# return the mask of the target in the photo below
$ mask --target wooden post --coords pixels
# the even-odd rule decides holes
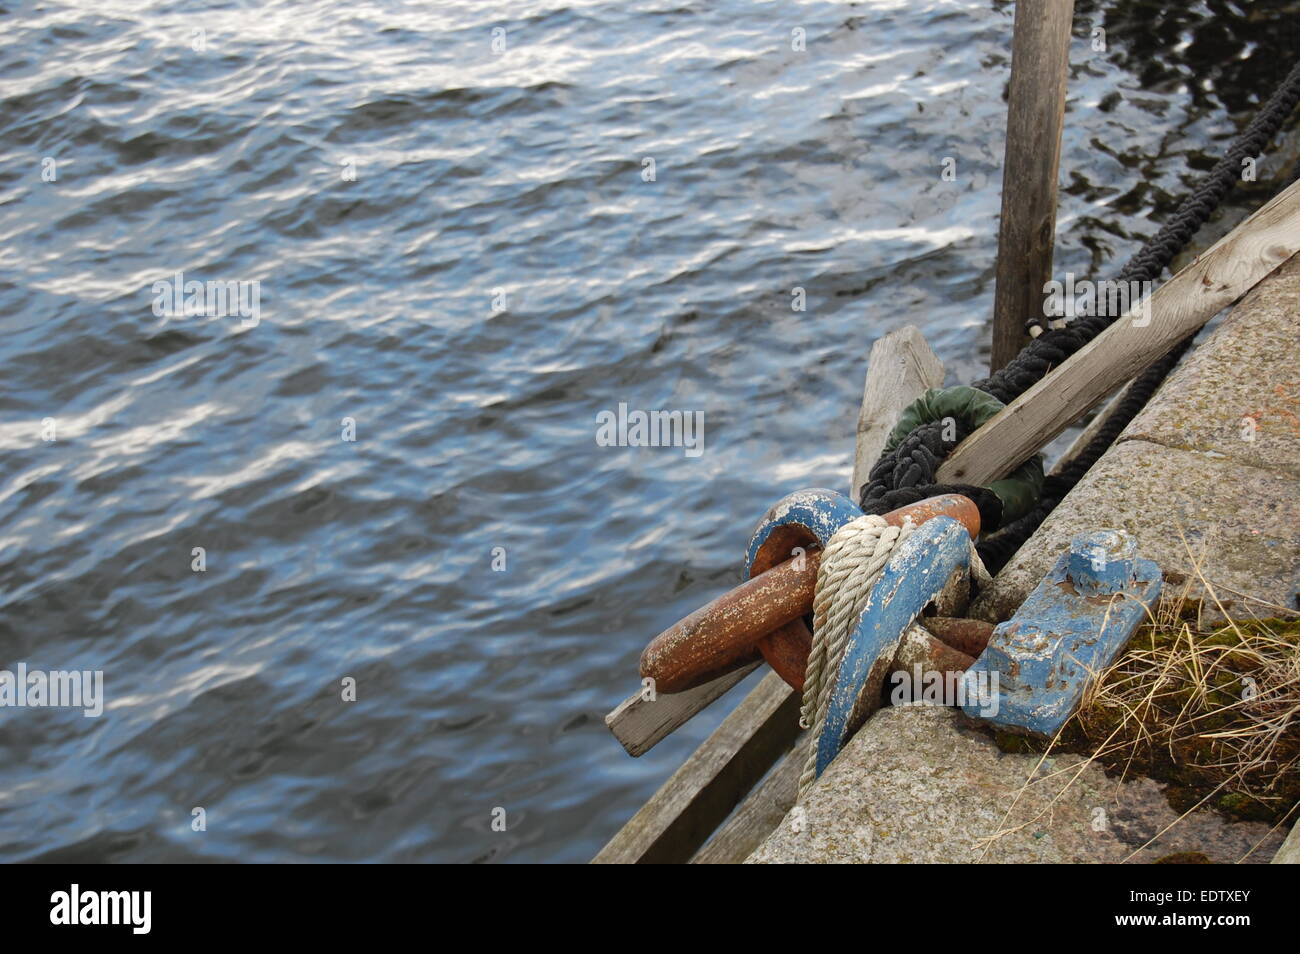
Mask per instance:
[[[1026,342],[1024,322],[1034,314],[1042,315],[1043,289],[1051,274],[1057,200],[1057,185],[1074,0],[1018,0],[1015,15],[995,289],[991,371],[997,371],[1019,352]]]
[[[856,502],[861,488],[880,455],[889,434],[897,423],[903,410],[927,389],[942,387],[945,375],[944,366],[916,327],[908,324],[877,339],[871,349],[858,422],[855,458],[849,497]]]

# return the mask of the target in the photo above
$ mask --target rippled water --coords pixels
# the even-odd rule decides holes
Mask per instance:
[[[778,496],[807,484],[847,488],[854,422],[870,341],[905,322],[920,325],[958,383],[978,376],[986,363],[1012,7],[1001,2],[750,3],[191,2],[0,3],[0,668],[103,670],[107,707],[98,720],[60,709],[0,709],[0,858],[7,860],[587,860],[724,714],[712,711],[638,761],[627,758],[603,726],[602,715],[635,686],[637,654],[649,636],[735,580],[751,524]],[[1284,58],[1280,4],[1078,2],[1063,163],[1057,268],[1103,277],[1117,269],[1266,92]],[[704,412],[705,451],[597,447],[595,415],[619,405]],[[180,271],[187,279],[260,282],[260,320],[154,315],[154,284]],[[1300,155],[1294,126],[1229,217],[1255,204]],[[1092,25],[1107,30],[1108,50],[1090,49]],[[957,160],[956,182],[940,180],[943,157]],[[791,310],[793,287],[806,289],[807,311]],[[205,808],[207,831],[192,831],[193,808]]]

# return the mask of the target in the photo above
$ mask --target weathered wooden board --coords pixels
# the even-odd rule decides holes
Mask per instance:
[[[1290,186],[1152,294],[1149,317],[1137,312],[1124,316],[1046,376],[964,441],[938,470],[938,481],[986,485],[1008,473],[1095,405],[1112,390],[1135,375],[1244,294],[1300,249],[1300,180]]]
[[[740,682],[763,663],[755,662],[686,691],[672,694],[657,694],[653,701],[645,699],[640,692],[630,697],[605,716],[606,725],[631,756],[639,757]]]
[[[944,366],[916,327],[909,325],[890,332],[875,341],[871,350],[858,422],[854,468],[849,495],[856,503],[859,489],[879,457],[889,433],[896,424],[903,409],[927,389],[942,387],[945,374]]]
[[[691,859],[692,864],[737,864],[743,862],[781,822],[796,802],[799,778],[805,759],[805,737],[801,735],[792,750],[781,759],[759,786],[754,789],[707,843]]]
[[[774,673],[769,673],[760,683],[595,857],[592,863],[685,863],[696,851],[791,744],[798,733],[799,696]]]
[[[1109,401],[1089,422],[1050,469],[1052,474],[1059,474],[1086,449],[1088,445],[1097,435],[1116,410],[1127,388],[1127,384],[1113,395]]]
[[[1300,864],[1300,825],[1295,825],[1285,841],[1272,860],[1273,864]]]
[[[1057,188],[1074,0],[1023,0],[1016,5],[1014,25],[995,290],[991,369],[996,372],[1018,353],[1026,341],[1024,322],[1034,314],[1042,315],[1043,286],[1051,277],[1057,201]]]

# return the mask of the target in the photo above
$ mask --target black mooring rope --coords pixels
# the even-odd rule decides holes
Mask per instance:
[[[1112,412],[1083,450],[1058,473],[1046,477],[1038,506],[1028,514],[979,544],[977,548],[986,567],[992,574],[1000,570],[1069,492],[1110,447],[1118,436],[1146,404],[1189,347],[1195,335],[1193,334],[1148,368],[1131,383]]]
[[[1158,231],[1119,272],[1118,282],[1155,281],[1207,220],[1240,177],[1243,158],[1259,156],[1300,100],[1300,66],[1298,62],[1221,158]],[[860,490],[860,505],[866,514],[880,514],[927,497],[947,493],[959,493],[972,498],[979,507],[984,528],[1000,527],[1002,502],[989,489],[957,484],[935,484],[935,474],[943,459],[969,434],[969,427],[958,421],[956,432],[943,441],[943,422],[931,422],[915,428],[900,444],[877,461]],[[997,571],[1114,441],[1168,375],[1191,343],[1190,336],[1138,376],[1129,386],[1102,429],[1062,472],[1046,479],[1038,507],[979,545],[980,555],[991,572]],[[1005,368],[971,385],[1008,404],[1107,328],[1119,315],[1084,316],[1064,327],[1049,329],[1033,340]]]

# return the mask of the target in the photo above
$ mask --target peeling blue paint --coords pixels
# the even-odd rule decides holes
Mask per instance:
[[[973,546],[966,528],[952,517],[938,516],[922,524],[896,550],[881,572],[846,648],[831,695],[824,727],[818,742],[816,772],[819,777],[843,746],[859,699],[863,700],[859,715],[872,713],[878,706],[881,692],[904,632],[921,613],[925,606],[938,596],[957,570],[970,565]]]
[[[823,547],[840,527],[863,515],[861,509],[845,496],[829,489],[813,488],[790,493],[770,508],[753,535],[746,554],[745,577],[749,578],[753,565],[771,536],[776,530],[792,526],[799,526],[811,533]],[[776,556],[778,561],[789,555],[783,553]]]
[[[981,703],[962,706],[966,714],[1010,729],[1053,738],[1082,701],[1088,678],[1111,664],[1158,599],[1162,583],[1160,569],[1153,560],[1138,558],[1133,537],[1121,530],[1102,530],[1075,535],[1070,546],[1009,621],[998,625],[986,649],[967,672],[968,682],[980,671],[997,676],[998,690],[992,702],[993,714]]]

